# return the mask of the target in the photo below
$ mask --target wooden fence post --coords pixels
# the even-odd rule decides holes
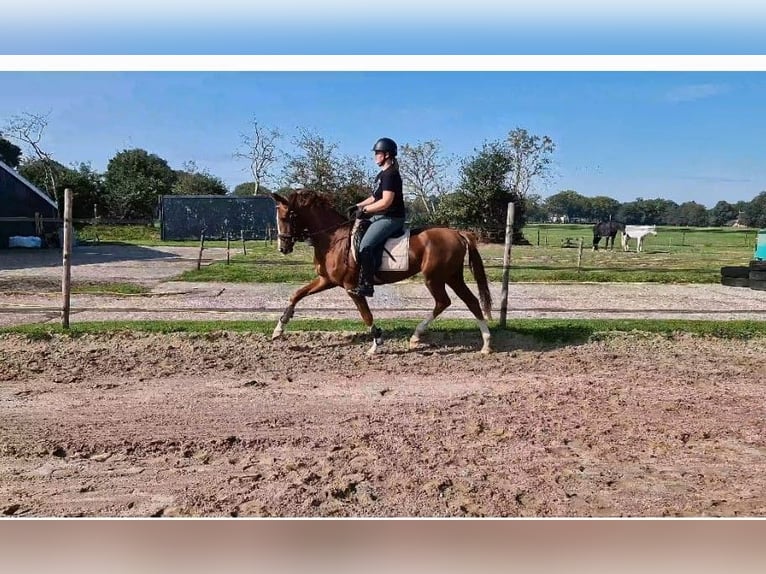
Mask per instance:
[[[505,236],[505,242],[503,264],[502,286],[501,297],[500,317],[499,322],[500,327],[505,328],[506,323],[509,275],[511,256],[511,249],[513,233],[514,207],[513,202],[508,202]]]
[[[577,268],[577,272],[580,273],[581,269],[582,256],[583,252],[583,240],[580,236],[580,238],[578,238],[578,253]]]
[[[201,266],[202,252],[203,254],[204,246],[204,241],[205,235],[204,230],[201,234],[200,241],[200,245],[198,257],[197,262],[197,270],[200,270]]]
[[[231,233],[227,232],[226,241],[226,248],[227,258],[226,262],[228,266],[230,263],[230,234]]]
[[[64,195],[64,222],[62,252],[63,256],[62,295],[62,328],[68,331],[69,327],[70,303],[71,299],[71,258],[72,236],[72,194],[70,188],[65,188]]]
[[[246,244],[244,236],[244,230],[241,230],[240,235],[241,233],[241,238],[243,251],[243,255],[247,256]]]

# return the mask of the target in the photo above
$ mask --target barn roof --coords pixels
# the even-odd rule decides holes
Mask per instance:
[[[57,203],[46,194],[22,176],[15,170],[0,160],[0,169],[4,170],[14,177],[34,193],[38,195],[55,209],[58,209]]]

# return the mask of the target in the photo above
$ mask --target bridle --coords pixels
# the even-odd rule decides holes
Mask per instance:
[[[304,241],[308,238],[324,233],[335,230],[346,224],[355,221],[351,219],[346,219],[341,222],[313,232],[310,232],[304,228],[298,233],[278,233],[278,238],[281,240],[290,240],[294,242]],[[288,209],[287,218],[291,230],[296,229],[297,213],[292,209]]]
[[[294,234],[278,233],[278,239],[283,240],[281,241],[289,240],[294,242],[299,241],[304,241],[308,235],[307,230],[303,229],[300,233]],[[296,224],[297,216],[296,212],[291,209],[289,209],[287,214],[287,218],[289,223],[290,229],[293,230],[296,228]]]

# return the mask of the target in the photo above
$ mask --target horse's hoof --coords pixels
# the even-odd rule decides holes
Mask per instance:
[[[419,348],[420,346],[420,340],[416,340],[410,339],[409,344],[409,350],[415,350]]]
[[[480,354],[484,355],[488,355],[492,353],[492,349],[489,347],[484,347],[480,350]]]

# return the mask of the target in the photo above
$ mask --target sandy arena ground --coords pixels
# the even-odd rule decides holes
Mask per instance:
[[[356,335],[293,333],[276,344],[259,335],[121,335],[29,341],[19,336],[4,335],[0,340],[0,510],[8,516],[753,516],[766,514],[766,403],[763,399],[763,363],[766,341],[722,341],[683,336],[674,339],[634,334],[576,345],[544,346],[516,336],[497,342],[494,355],[479,356],[479,334],[461,341],[435,333],[428,348],[410,353],[404,340],[390,340],[380,356],[365,358],[366,341]]]

